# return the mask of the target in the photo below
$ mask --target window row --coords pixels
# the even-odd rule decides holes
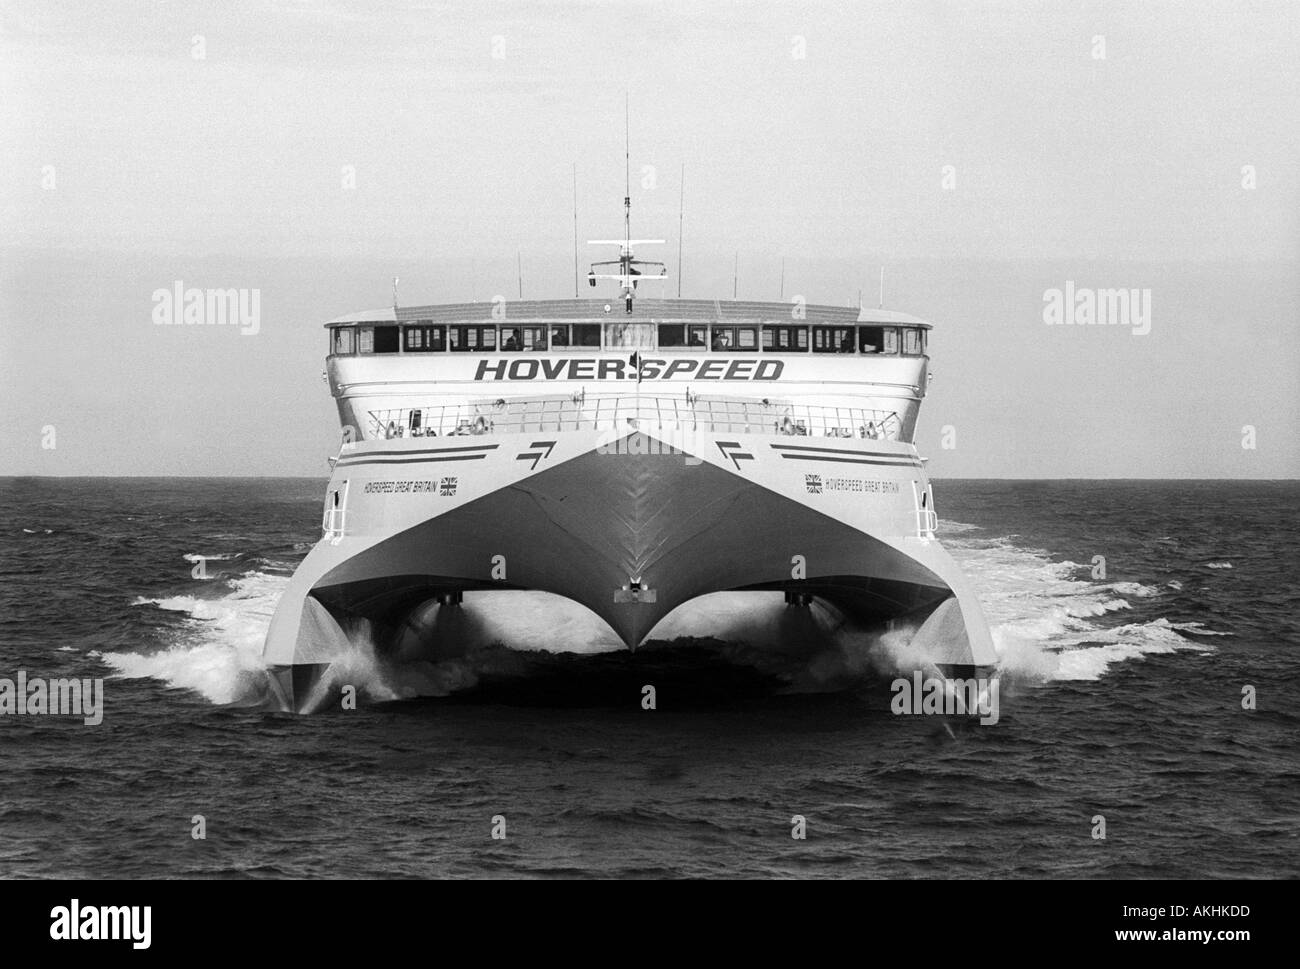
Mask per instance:
[[[602,342],[602,324],[501,325],[485,324],[447,325],[415,320],[412,324],[339,326],[331,329],[330,352],[336,355],[441,352],[518,352],[578,349],[666,349],[737,352],[824,353],[887,355],[923,355],[926,351],[926,331],[921,327],[861,325],[759,325],[615,323],[605,324]]]

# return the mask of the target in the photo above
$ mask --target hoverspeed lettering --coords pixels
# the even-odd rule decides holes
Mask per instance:
[[[478,381],[491,380],[671,380],[675,379],[772,381],[780,379],[785,361],[769,360],[716,358],[706,359],[640,359],[639,367],[629,359],[602,357],[567,359],[530,358],[509,360],[479,360],[474,379]]]

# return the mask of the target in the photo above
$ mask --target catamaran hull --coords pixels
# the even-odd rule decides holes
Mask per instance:
[[[994,667],[996,655],[976,599],[955,564],[935,539],[928,480],[913,446],[892,441],[703,433],[683,435],[628,427],[619,432],[565,432],[371,441],[345,446],[336,465],[327,500],[327,534],[300,565],[273,618],[263,654],[284,707],[302,711],[326,668],[349,651],[348,627],[365,619],[378,643],[400,636],[408,617],[432,600],[452,605],[468,590],[542,590],[581,603],[606,622],[633,649],[678,605],[711,592],[782,590],[793,604],[825,599],[858,624],[915,629],[910,646],[945,672],[967,675]]]

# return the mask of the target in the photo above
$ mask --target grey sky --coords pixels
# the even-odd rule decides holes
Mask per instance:
[[[524,260],[526,297],[572,293],[572,163],[577,162],[582,238],[619,233],[624,91],[631,91],[634,233],[672,240],[663,250],[674,271],[680,165],[686,164],[685,296],[730,296],[733,253],[740,252],[742,297],[777,298],[783,258],[787,292],[830,303],[875,297],[879,265],[888,266],[887,305],[935,318],[935,385],[917,441],[936,475],[1073,476],[1296,476],[1300,434],[1300,6],[1226,2],[1205,4],[746,4],[480,3],[456,5],[9,3],[0,9],[0,248],[0,396],[8,443],[0,473],[321,473],[337,432],[320,373],[324,318],[387,302],[391,275],[401,275],[404,303],[514,295],[516,251]],[[180,279],[190,286],[262,289],[262,332],[152,326],[150,293]],[[1043,292],[1071,280],[1080,286],[1152,289],[1152,333],[1142,338],[1115,327],[1047,327],[1041,320]],[[1257,449],[1241,448],[1243,425],[1258,428]],[[59,433],[54,451],[39,447],[46,425]],[[956,427],[956,449],[940,447],[943,426]],[[355,168],[356,189],[342,188],[345,165]]]

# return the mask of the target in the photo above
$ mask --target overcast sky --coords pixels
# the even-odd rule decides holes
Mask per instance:
[[[325,318],[387,303],[395,274],[405,303],[515,295],[517,253],[528,297],[572,294],[573,166],[577,165],[581,238],[619,235],[623,189],[623,97],[630,92],[635,235],[665,238],[674,275],[681,168],[685,164],[684,296],[730,296],[733,259],[739,253],[741,297],[777,298],[783,260],[786,290],[819,302],[875,301],[879,266],[887,266],[887,305],[935,319],[933,388],[917,439],[937,476],[1297,476],[1300,468],[1300,5],[1286,3],[499,3],[393,5],[298,3],[159,3],[8,2],[0,6],[0,405],[7,444],[0,473],[323,474],[338,431],[321,372]],[[179,279],[189,286],[260,289],[261,331],[153,326],[151,293]],[[1151,333],[1138,337],[1123,327],[1053,327],[1042,322],[1044,292],[1072,280],[1080,287],[1151,289]],[[942,448],[942,428],[955,427],[956,448]],[[58,446],[40,447],[49,426]]]

